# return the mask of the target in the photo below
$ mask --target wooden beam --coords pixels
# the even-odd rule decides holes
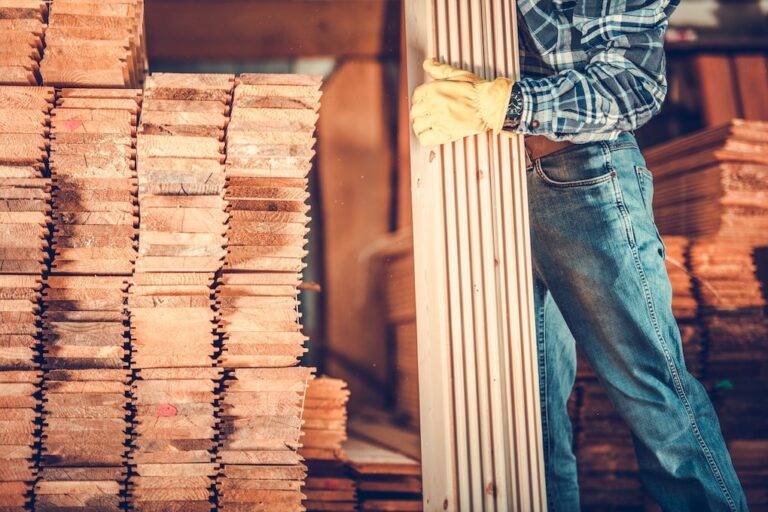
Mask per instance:
[[[541,511],[547,509],[544,488],[535,336],[533,328],[532,278],[524,155],[521,137],[481,135],[436,148],[423,148],[411,137],[411,167],[417,315],[424,510],[512,510]],[[498,75],[513,77],[519,75],[514,1],[506,0],[410,0],[406,5],[407,59],[410,92],[425,79],[420,65],[425,57],[433,56],[490,78]]]
[[[249,61],[264,59],[329,56],[397,56],[399,52],[399,24],[400,0],[209,0],[146,0],[145,7],[149,57],[151,62],[209,60]]]

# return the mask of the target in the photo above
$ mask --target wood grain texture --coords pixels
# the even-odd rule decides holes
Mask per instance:
[[[411,136],[411,168],[419,362],[419,366],[424,502],[424,510],[546,510],[531,288],[531,264],[522,137],[494,137],[486,134],[436,148],[424,148]],[[425,79],[420,64],[430,56],[491,78],[498,75],[514,77],[518,75],[515,2],[507,0],[491,1],[431,2],[424,0],[406,4],[409,92]]]

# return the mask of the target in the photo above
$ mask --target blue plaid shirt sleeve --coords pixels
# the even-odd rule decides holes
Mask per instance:
[[[524,77],[518,82],[522,97],[522,111],[520,121],[515,130],[525,134],[541,134],[555,140],[569,140],[576,142],[613,139],[623,131],[634,130],[649,120],[660,108],[667,91],[663,42],[669,16],[680,0],[576,0],[568,17],[552,5],[552,0],[520,0],[518,5],[534,50],[554,74],[540,77],[526,76],[523,64]]]

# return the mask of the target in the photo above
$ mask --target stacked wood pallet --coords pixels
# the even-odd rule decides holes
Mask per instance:
[[[229,216],[228,247],[217,295],[220,310],[222,342],[221,363],[226,369],[222,398],[222,431],[219,454],[223,467],[217,486],[221,510],[249,510],[255,507],[285,510],[301,510],[304,496],[300,489],[306,470],[298,453],[304,393],[313,370],[295,366],[305,350],[297,298],[308,230],[307,179],[313,154],[315,124],[318,116],[320,78],[315,76],[245,74],[237,78],[230,123],[227,130],[226,195]],[[257,406],[252,408],[255,393]]]
[[[350,393],[344,380],[324,376],[312,380],[309,384],[304,405],[304,417],[302,445],[298,452],[306,461],[308,475],[303,491],[306,497],[304,505],[308,511],[335,510],[333,511],[356,510],[355,484],[343,462],[346,458],[341,444],[347,439],[347,404]]]
[[[140,212],[139,253],[129,294],[132,336],[131,364],[134,373],[133,396],[135,435],[131,453],[130,504],[135,510],[192,511],[211,510],[214,479],[219,467],[215,459],[218,418],[217,392],[222,374],[217,361],[217,315],[212,297],[214,279],[225,255],[224,136],[234,77],[229,75],[190,75],[156,74],[147,79],[137,145]]]
[[[118,510],[122,502],[128,436],[128,316],[124,306],[128,281],[136,255],[137,222],[135,168],[135,132],[141,92],[136,90],[66,89],[61,92],[53,112],[50,169],[53,186],[53,257],[44,296],[44,365],[47,370],[44,387],[44,417],[40,481],[35,486],[37,510],[50,510],[98,507],[103,510]]]
[[[421,467],[420,463],[404,455],[357,438],[351,438],[344,443],[343,448],[348,458],[348,464],[356,479],[360,506],[361,511],[381,512],[392,511],[423,511],[421,477]]]
[[[43,50],[43,37],[48,9],[48,3],[42,0],[4,0],[0,5],[0,47],[0,84],[27,85],[36,85],[40,83],[39,64]]]
[[[34,461],[40,413],[40,385],[42,377],[39,364],[41,284],[47,258],[50,205],[50,183],[48,172],[48,133],[54,98],[54,89],[31,87],[0,87],[0,108],[3,113],[0,119],[0,506],[19,511],[28,503],[37,471]]]
[[[51,4],[45,36],[45,50],[40,66],[43,83],[56,86],[97,87],[141,87],[146,67],[146,54],[144,37],[143,0],[57,0]]]

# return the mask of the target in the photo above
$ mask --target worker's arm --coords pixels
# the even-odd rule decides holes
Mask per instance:
[[[574,9],[573,23],[581,38],[581,49],[587,53],[589,62],[582,70],[565,70],[545,78],[524,78],[517,82],[522,101],[521,119],[515,130],[525,134],[540,134],[556,140],[584,141],[615,138],[621,131],[632,130],[647,122],[659,109],[667,91],[663,38],[670,16],[680,0],[577,0]],[[556,37],[574,37],[556,32],[533,42],[544,57],[555,48]],[[536,13],[538,2],[529,2],[531,11],[524,14],[528,28],[540,15],[543,23],[547,23],[547,13]]]

